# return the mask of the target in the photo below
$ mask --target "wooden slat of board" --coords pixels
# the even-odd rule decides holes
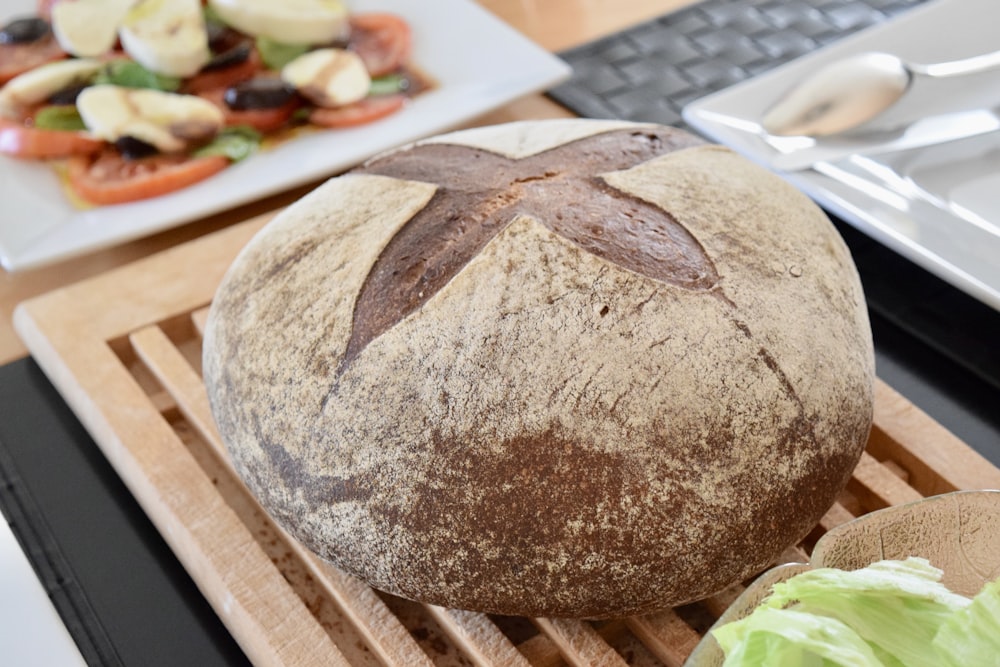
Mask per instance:
[[[444,608],[432,605],[426,605],[427,610],[448,634],[469,660],[478,667],[491,667],[497,665],[516,667],[530,667],[528,660],[485,614]]]
[[[926,496],[939,494],[961,489],[1000,489],[1000,470],[881,380],[876,380],[874,426],[869,440],[868,451],[881,460],[891,459],[909,473],[909,484]]]
[[[809,555],[801,546],[793,545],[785,549],[779,556],[773,565],[778,565],[790,563],[809,563]]]
[[[209,311],[209,307],[203,307],[205,308],[200,308],[191,313],[191,320],[196,330],[200,336],[204,336],[205,327],[208,317]]]
[[[217,454],[228,461],[228,454],[221,445],[221,440],[210,410],[208,397],[202,379],[191,367],[160,327],[154,325],[142,328],[128,337],[140,359],[144,362],[164,388],[174,399],[179,410],[204,440],[212,445]]]
[[[629,628],[657,658],[663,662],[666,667],[681,667],[700,640],[701,636],[672,610],[666,610],[661,612],[640,616],[634,616],[625,620]]]
[[[543,632],[535,636],[523,641],[518,644],[518,649],[533,667],[562,667],[566,664],[556,644]]]
[[[308,562],[314,574],[343,612],[365,639],[368,646],[387,667],[432,667],[433,663],[423,651],[400,621],[385,604],[375,591],[363,582],[322,562],[298,542],[293,542],[299,557]]]
[[[720,617],[732,603],[744,591],[745,587],[739,583],[735,583],[723,590],[703,600],[702,603],[714,617]]]
[[[852,476],[852,487],[865,505],[871,510],[918,500],[924,496],[883,466],[871,455],[871,454],[864,452]]]
[[[368,641],[370,647],[380,658],[384,664],[405,667],[431,664],[413,639],[375,593],[363,583],[327,566],[292,537],[282,531],[290,547],[332,599],[338,601],[349,619]],[[212,419],[207,395],[201,379],[159,326],[150,326],[137,331],[130,338],[138,355],[168,392],[174,397],[180,410],[201,436],[223,460],[228,461],[228,455]]]
[[[835,502],[820,520],[819,525],[824,532],[855,518],[840,502]]]
[[[592,626],[582,621],[567,619],[538,618],[533,621],[556,645],[568,664],[574,667],[627,667],[627,663],[600,635]]]

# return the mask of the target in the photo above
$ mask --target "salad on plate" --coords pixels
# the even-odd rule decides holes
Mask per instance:
[[[408,64],[412,41],[410,27],[403,18],[391,13],[351,13],[341,0],[207,0],[39,0],[36,15],[14,18],[0,29],[0,153],[20,159],[50,161],[82,206],[126,203],[163,195],[202,181],[255,152],[264,141],[276,141],[303,128],[343,128],[369,123],[397,112],[428,83]]]

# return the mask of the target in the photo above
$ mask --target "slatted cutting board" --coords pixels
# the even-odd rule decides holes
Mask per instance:
[[[418,604],[383,594],[320,562],[277,527],[250,496],[230,466],[211,417],[200,373],[201,331],[214,290],[237,252],[268,219],[265,215],[22,304],[15,313],[15,325],[34,356],[74,410],[251,660],[258,665],[535,665],[680,665],[714,620],[743,589],[738,585],[702,602],[654,614],[596,623],[553,619],[497,617]],[[813,542],[828,529],[868,511],[958,489],[1000,488],[1000,471],[883,383],[877,383],[875,425],[865,453],[844,493],[806,540],[783,555],[784,561],[806,560]]]

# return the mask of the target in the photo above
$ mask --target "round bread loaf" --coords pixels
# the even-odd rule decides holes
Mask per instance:
[[[316,189],[270,222],[235,259],[213,302],[204,339],[204,372],[213,412],[240,476],[276,520],[321,557],[388,593],[439,605],[512,615],[598,618],[644,612],[705,597],[763,568],[813,527],[847,482],[867,439],[872,417],[874,355],[862,290],[848,251],[826,216],[797,189],[730,151],[673,128],[608,121],[562,120],[516,123],[451,133],[386,153]]]

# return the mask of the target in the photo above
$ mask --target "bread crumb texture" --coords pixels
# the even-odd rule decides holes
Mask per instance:
[[[811,529],[844,487],[866,441],[872,418],[873,353],[863,294],[847,249],[826,217],[809,199],[777,177],[720,147],[705,145],[677,150],[624,171],[602,175],[606,184],[667,210],[700,243],[720,278],[711,289],[687,289],[631,272],[554,233],[532,216],[519,214],[434,296],[343,364],[357,296],[384,246],[435,194],[434,184],[355,173],[330,180],[270,223],[238,256],[213,303],[205,340],[205,376],[214,414],[238,471],[274,518],[329,562],[390,593],[445,606],[530,616],[606,617],[645,612],[702,598],[762,569]],[[517,158],[541,136],[567,141],[623,125],[583,121],[542,121],[471,132],[469,143]]]

